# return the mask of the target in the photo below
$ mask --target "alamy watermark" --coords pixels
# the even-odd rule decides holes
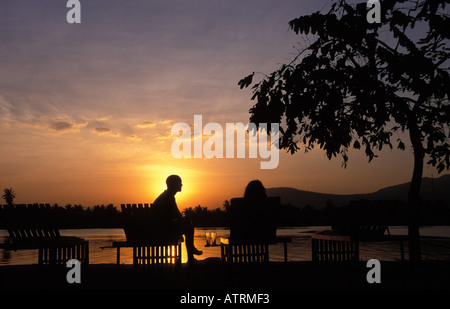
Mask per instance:
[[[76,23],[81,23],[81,2],[80,4],[79,0],[68,0],[66,6],[67,8],[71,8],[68,12],[66,16],[66,18],[67,22],[71,24]]]
[[[377,0],[370,0],[368,1],[367,2],[367,6],[368,10],[369,8],[371,9],[367,12],[366,19],[368,23],[381,23],[381,5],[379,1]]]
[[[381,283],[381,266],[379,260],[375,259],[371,259],[366,263],[366,267],[371,269],[367,272],[366,279],[369,284],[377,283]]]
[[[67,268],[71,268],[67,273],[66,278],[67,282],[71,284],[76,283],[81,283],[81,265],[79,260],[75,259],[70,259],[72,260],[67,261],[66,266]]]
[[[270,124],[264,123],[260,123],[258,127],[255,123],[249,123],[245,125],[242,123],[226,123],[224,130],[220,124],[215,122],[207,123],[203,126],[203,120],[202,115],[194,115],[193,135],[190,125],[186,123],[178,123],[174,124],[171,130],[171,134],[179,136],[173,142],[171,148],[172,155],[177,158],[246,158],[247,153],[246,148],[248,148],[248,158],[255,158],[259,157],[267,160],[260,163],[260,169],[273,169],[277,167],[279,162],[279,123],[274,123]],[[207,137],[203,144],[203,136]],[[224,137],[225,139],[225,150],[224,147]],[[248,140],[245,138],[248,134]]]

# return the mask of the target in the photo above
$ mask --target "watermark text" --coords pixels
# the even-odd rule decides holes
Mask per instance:
[[[66,5],[67,8],[71,8],[67,13],[66,18],[67,22],[71,24],[76,23],[81,23],[81,2],[80,4],[79,0],[68,0],[67,4]]]
[[[367,262],[366,266],[367,268],[371,268],[368,272],[366,276],[366,278],[367,282],[371,284],[376,283],[381,283],[381,266],[379,260],[375,259],[371,259]]]
[[[66,278],[67,282],[71,284],[76,283],[81,283],[81,265],[78,259],[72,259],[68,261],[67,260],[66,266],[67,268],[71,268],[67,273]]]
[[[260,123],[258,128],[253,122],[246,125],[239,123],[226,123],[224,130],[220,124],[214,122],[208,123],[203,126],[203,120],[202,115],[194,115],[193,135],[190,126],[186,123],[178,123],[174,124],[171,130],[171,134],[178,136],[173,142],[171,148],[172,155],[176,158],[245,158],[248,150],[248,158],[255,158],[259,157],[267,160],[260,163],[260,169],[273,169],[277,167],[279,162],[279,123],[274,123],[270,124],[270,129],[267,123]],[[203,142],[203,137],[207,139]],[[225,140],[225,150],[224,147],[224,138]]]
[[[367,8],[370,9],[367,13],[366,18],[367,22],[372,24],[373,23],[381,23],[381,5],[379,1],[377,0],[369,0],[367,3]]]

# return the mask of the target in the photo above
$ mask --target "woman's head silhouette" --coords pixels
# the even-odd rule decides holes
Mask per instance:
[[[265,198],[266,196],[265,188],[264,187],[261,181],[257,180],[252,180],[254,181],[249,182],[245,190],[244,197],[247,198]]]

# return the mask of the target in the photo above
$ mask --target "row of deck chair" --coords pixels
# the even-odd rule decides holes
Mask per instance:
[[[33,204],[31,205],[0,205],[0,219],[8,231],[9,237],[5,243],[0,244],[0,248],[12,250],[21,250],[38,249],[38,264],[64,264],[71,259],[76,259],[85,264],[89,264],[89,241],[76,237],[61,236],[59,229],[52,215],[50,204]],[[221,260],[227,263],[253,263],[268,262],[270,244],[284,243],[284,260],[287,261],[287,243],[291,242],[291,237],[277,237],[276,217],[280,204],[280,197],[272,197],[261,199],[253,199],[237,198],[231,199],[230,214],[230,237],[221,239]],[[112,242],[111,248],[117,248],[117,264],[120,264],[120,248],[133,248],[133,265],[181,264],[181,248],[183,237],[172,234],[151,217],[151,204],[142,204],[121,204],[122,223],[126,238],[125,241]],[[351,232],[339,229],[313,234],[312,239],[312,255],[313,261],[354,261],[359,259],[359,241],[376,241],[386,237],[387,225],[382,224],[360,225],[359,232],[352,228]]]

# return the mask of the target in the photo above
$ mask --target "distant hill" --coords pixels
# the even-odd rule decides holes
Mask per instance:
[[[331,200],[335,206],[341,206],[349,203],[350,201],[363,199],[374,200],[393,200],[406,201],[410,182],[402,184],[396,185],[384,188],[372,193],[343,195],[312,192],[288,187],[268,188],[266,193],[270,196],[280,196],[283,204],[291,204],[301,208],[307,205],[312,206],[317,209],[323,208],[326,204],[328,200]],[[435,178],[424,177],[422,182],[421,193],[422,198],[426,200],[437,200],[444,201],[450,206],[450,174]]]

